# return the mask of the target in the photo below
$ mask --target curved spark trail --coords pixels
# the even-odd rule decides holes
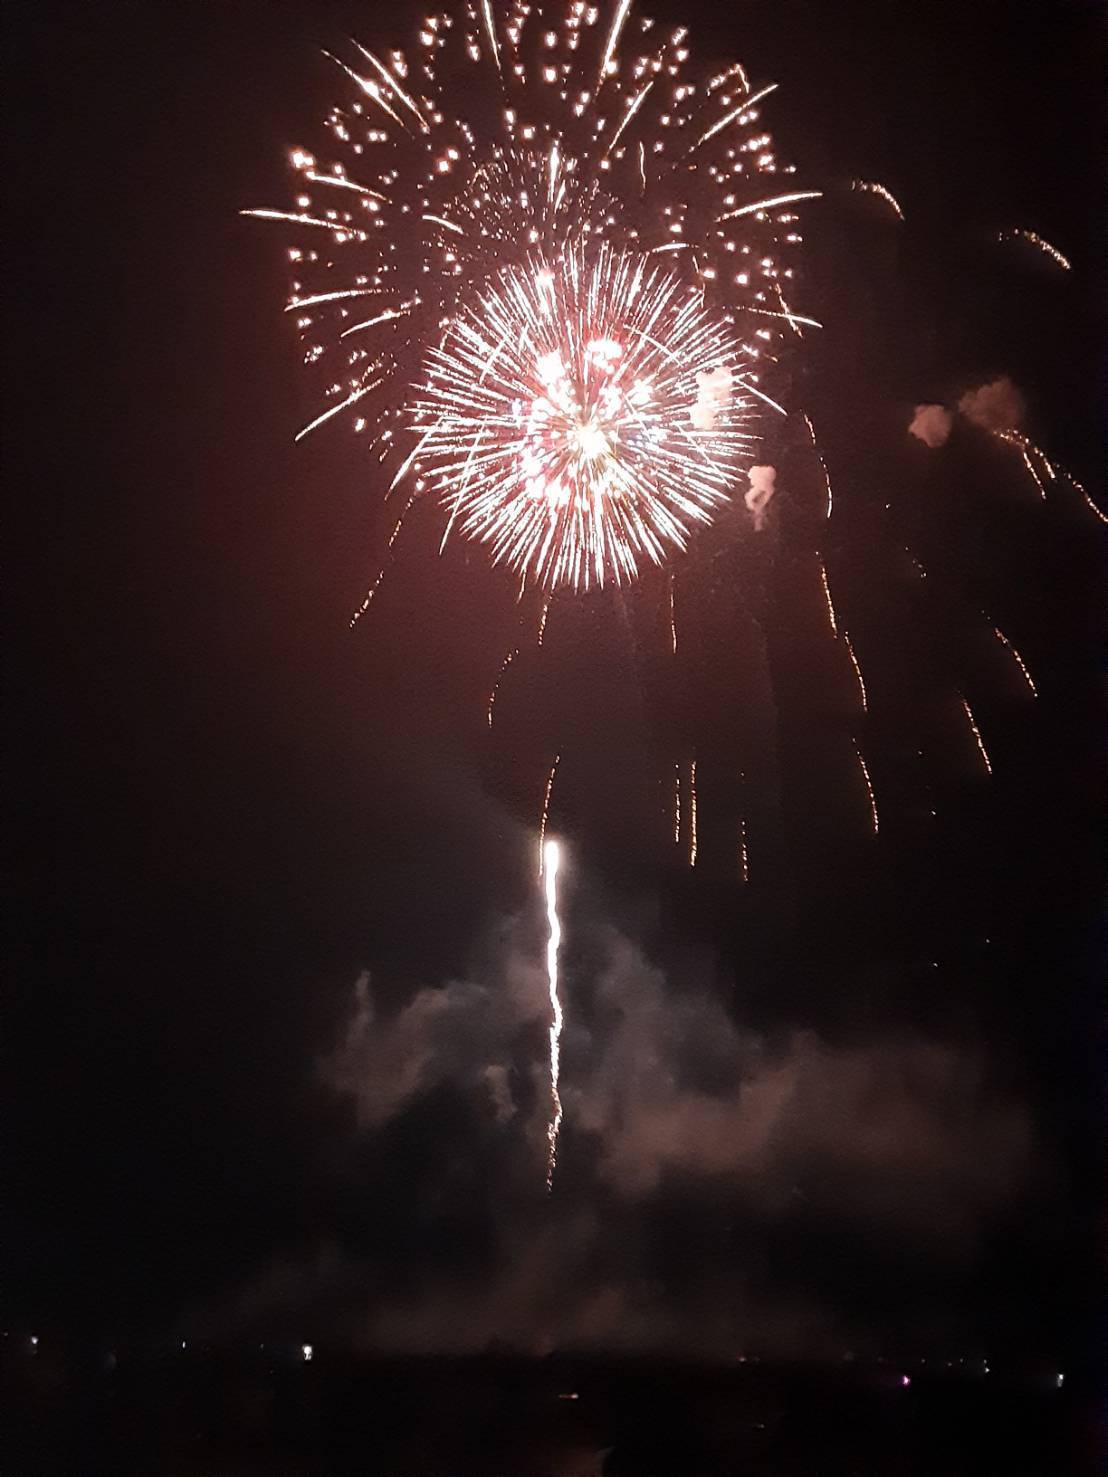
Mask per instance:
[[[561,939],[561,926],[557,908],[557,879],[561,852],[557,842],[549,839],[543,845],[543,867],[548,928],[546,956],[547,979],[552,1018],[549,1033],[551,1097],[551,1115],[548,1130],[548,1158],[546,1182],[547,1192],[551,1192],[556,1162],[558,1133],[562,1119],[562,1106],[559,1089],[560,1067],[560,1040],[563,1023],[563,1012],[558,992],[558,955]]]
[[[1062,269],[1068,271],[1072,269],[1072,264],[1057,248],[1033,231],[1021,228],[1013,228],[999,233],[996,239],[1001,243],[1011,240],[1024,240],[1036,247]]]
[[[993,631],[1000,643],[1008,650],[1018,667],[1024,680],[1033,696],[1038,696],[1038,691],[1035,683],[1021,655],[1014,645],[998,626],[994,626]]]
[[[902,207],[887,187],[879,182],[857,179],[852,182],[851,188],[856,191],[875,194],[886,202],[901,221],[905,219]]]
[[[855,740],[854,747],[861,773],[865,783],[870,807],[872,831],[875,836],[879,834],[879,819],[875,795],[868,767],[859,746]]]

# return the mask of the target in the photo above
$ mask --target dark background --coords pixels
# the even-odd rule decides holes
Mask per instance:
[[[386,18],[355,4],[8,5],[8,382],[6,399],[5,768],[8,1023],[5,1032],[5,1314],[13,1327],[112,1334],[183,1326],[266,1268],[338,1238],[372,1284],[493,1273],[497,1206],[408,1209],[435,1141],[467,1155],[466,1121],[418,1114],[384,1146],[364,1146],[315,1065],[344,1027],[354,978],[366,966],[395,1001],[467,970],[493,919],[532,906],[527,806],[549,758],[533,734],[491,768],[483,733],[485,695],[513,632],[510,596],[464,550],[438,565],[428,516],[403,546],[373,615],[351,635],[346,622],[373,574],[384,521],[371,473],[344,436],[291,445],[306,412],[282,302],[288,286],[279,236],[236,212],[287,198],[284,161],[337,90],[317,47],[390,34]],[[938,744],[926,785],[942,817],[928,832],[921,788],[888,746],[881,853],[859,826],[854,771],[830,759],[827,782],[852,820],[844,843],[805,830],[806,747],[782,719],[780,780],[788,837],[755,906],[722,877],[584,847],[575,889],[583,919],[633,925],[645,907],[656,958],[686,946],[711,953],[724,997],[742,979],[742,1017],[767,1036],[803,1025],[831,1039],[864,1023],[959,1032],[985,1050],[990,1076],[1026,1106],[1047,1173],[1028,1182],[953,1278],[868,1232],[844,1238],[813,1214],[790,1221],[766,1273],[781,1287],[810,1287],[885,1337],[911,1342],[937,1299],[969,1349],[989,1343],[1051,1358],[1080,1348],[1095,1266],[1098,978],[1095,598],[1101,529],[1066,487],[1041,511],[1014,457],[963,438],[940,468],[901,435],[912,405],[1007,373],[1029,398],[1033,436],[1097,494],[1103,235],[1097,190],[1102,20],[1092,4],[786,3],[679,7],[697,49],[740,56],[753,76],[781,82],[769,120],[784,154],[835,195],[811,217],[805,301],[827,324],[805,387],[843,506],[839,588],[865,621],[876,682],[909,660],[908,632],[865,605],[899,533],[871,539],[870,514],[894,479],[898,514],[926,565],[949,570],[932,601],[920,685],[949,696],[981,654],[962,655],[966,589],[1015,636],[1043,692],[1033,714],[997,703],[990,730],[997,776],[983,792],[973,755]],[[658,1214],[657,1266],[696,1261],[724,1287],[747,1230],[698,1234],[702,1214],[675,1192]],[[623,737],[583,613],[570,613],[597,753]],[[1030,250],[991,239],[1012,224],[1038,229],[1075,262],[1065,277]],[[356,1280],[337,1311],[306,1296],[296,1315],[356,1339]],[[845,187],[856,176],[885,182],[905,205],[905,225]],[[809,680],[785,635],[777,654],[785,714]],[[878,774],[887,735],[878,722],[866,740]]]

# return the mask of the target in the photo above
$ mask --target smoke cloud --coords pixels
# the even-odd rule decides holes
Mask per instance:
[[[748,474],[750,486],[744,497],[745,507],[752,513],[754,530],[759,533],[764,527],[768,505],[774,495],[775,489],[776,469],[771,466],[756,466],[750,468]]]
[[[949,437],[953,423],[953,415],[947,408],[939,404],[921,404],[916,406],[914,416],[908,428],[909,434],[933,449],[943,446]]]
[[[1018,428],[1022,423],[1026,410],[1025,399],[1008,376],[1001,376],[965,393],[958,402],[958,408],[965,417],[976,425],[988,431],[995,431]]]

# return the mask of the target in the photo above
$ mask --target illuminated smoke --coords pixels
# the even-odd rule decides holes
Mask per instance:
[[[698,431],[713,431],[731,404],[733,377],[731,369],[725,365],[720,367],[696,372],[697,393],[695,402],[690,413],[691,422]]]
[[[942,404],[920,404],[915,407],[914,416],[908,428],[908,433],[932,449],[943,446],[949,437],[953,423],[953,414]]]
[[[550,1061],[551,1111],[548,1133],[548,1157],[546,1181],[547,1191],[551,1191],[556,1164],[558,1135],[562,1118],[562,1106],[559,1089],[560,1069],[560,1041],[563,1023],[563,1013],[558,990],[558,955],[561,938],[561,926],[557,908],[557,880],[560,856],[558,842],[551,840],[545,842],[543,850],[543,868],[548,930],[546,954],[546,968],[551,1014],[549,1033]]]
[[[745,507],[752,513],[754,532],[760,532],[764,528],[768,505],[774,495],[775,487],[776,469],[771,466],[752,466],[748,473],[750,486],[744,497]]]
[[[1016,429],[1022,424],[1026,409],[1024,398],[1009,376],[1001,376],[966,392],[958,401],[958,410],[971,422],[985,430],[993,432]]]

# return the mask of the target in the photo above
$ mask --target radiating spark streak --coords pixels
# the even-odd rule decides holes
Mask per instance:
[[[1018,239],[1024,240],[1032,244],[1051,259],[1061,268],[1067,271],[1072,270],[1072,263],[1057,248],[1033,231],[1021,228],[1015,228],[998,233],[997,240],[1001,242]]]
[[[386,84],[403,104],[417,119],[424,131],[428,131],[429,126],[424,116],[414,101],[396,80],[392,72],[382,64],[375,55],[359,43],[354,42],[355,46],[371,63]]]
[[[620,123],[610,141],[605,152],[606,156],[610,154],[627,126],[639,109],[653,86],[653,82],[649,81],[644,86],[631,102],[626,110]]]
[[[868,712],[867,694],[866,688],[861,669],[848,634],[844,629],[842,634],[845,646],[856,677],[862,709],[863,713]]]
[[[389,197],[343,176],[323,174],[310,170],[304,175],[308,180],[325,186],[346,189],[374,198],[380,201],[388,203]]]
[[[518,648],[508,652],[503,660],[496,679],[490,691],[487,707],[487,723],[490,730],[493,728],[494,708],[502,680],[505,674],[515,658],[518,654]]]
[[[282,220],[324,229],[334,232],[351,232],[354,228],[342,221],[317,218],[302,212],[288,212],[267,208],[240,209],[239,215],[269,220]]]
[[[354,297],[374,295],[380,295],[382,289],[375,287],[347,289],[332,292],[316,294],[308,297],[293,297],[283,310],[287,312],[327,302]]]
[[[538,629],[537,644],[540,649],[543,645],[550,605],[550,600],[546,599],[542,606],[540,619]]]
[[[482,16],[491,47],[498,72],[502,70],[500,55],[490,0],[481,0]]]
[[[741,387],[749,391],[784,416],[788,414],[786,409],[746,379],[741,379],[736,381]]]
[[[465,235],[463,228],[453,222],[435,214],[425,213],[422,217],[423,219],[440,225],[447,229],[460,235]]]
[[[560,1041],[563,1024],[563,1012],[558,989],[558,957],[561,940],[561,927],[557,906],[557,880],[560,856],[558,843],[552,840],[543,844],[543,865],[548,931],[546,954],[547,981],[552,1020],[549,1030],[549,1050],[551,1093],[551,1113],[548,1131],[548,1156],[546,1180],[547,1193],[551,1192],[556,1164],[558,1135],[562,1119],[562,1106],[559,1089],[560,1075]]]
[[[674,656],[677,652],[677,630],[675,614],[675,597],[674,580],[671,573],[668,584],[669,604],[669,623],[671,639],[671,651]]]
[[[992,775],[992,765],[981,734],[970,705],[964,695],[959,694],[959,698],[982,759],[987,774]]]
[[[694,758],[690,763],[689,792],[689,867],[695,867],[698,853],[697,801],[696,778],[697,762]]]
[[[1020,653],[1011,641],[998,626],[993,625],[994,634],[1004,647],[1008,650],[1019,669],[1022,676],[1032,695],[1037,697],[1038,693],[1036,685]]]
[[[546,780],[540,822],[539,869],[541,874],[543,867],[545,837],[549,814],[552,791],[560,759],[560,753],[555,756]]]
[[[875,796],[869,770],[857,741],[855,739],[854,746],[860,770],[863,777],[868,797],[870,810],[872,831],[875,836],[879,833],[879,819]]]
[[[323,49],[323,54],[345,73],[359,88],[365,95],[369,97],[400,125],[404,127],[403,120],[383,95],[379,84],[362,76],[331,53]]]
[[[718,217],[721,222],[754,213],[777,205],[797,202],[802,200],[822,198],[822,191],[803,191],[769,197],[737,208]]]
[[[771,83],[757,93],[743,101],[741,105],[732,110],[721,118],[704,133],[693,146],[693,150],[698,148],[721,131],[730,123],[745,114],[762,99],[777,89],[779,84]]]
[[[832,600],[826,566],[821,559],[820,569],[821,581],[830,626],[833,634],[837,639],[839,632],[835,612]]]
[[[639,168],[642,191],[645,193],[647,186],[645,167],[645,145],[640,141],[638,145],[638,154]]]
[[[745,818],[740,818],[739,827],[739,873],[742,884],[746,885],[749,881],[749,856]]]
[[[354,325],[340,333],[340,339],[344,339],[352,334],[384,322],[407,316],[413,304],[407,302],[396,309],[388,310],[370,319]]]
[[[631,6],[632,0],[619,0],[611,25],[602,57],[597,78],[598,89],[608,72],[608,67],[614,56],[626,18]]]
[[[293,442],[298,442],[319,426],[385,382],[381,379],[358,388],[342,401],[329,408],[295,434]]]
[[[852,190],[876,194],[889,205],[900,220],[905,220],[904,213],[898,201],[884,185],[878,182],[855,179],[851,186]]]
[[[673,813],[674,818],[673,839],[675,845],[680,845],[681,835],[681,783],[680,764],[675,762],[674,770]]]
[[[803,324],[818,328],[825,326],[818,320],[787,311],[780,312],[752,306],[745,309],[751,313],[786,320],[791,324]]]

